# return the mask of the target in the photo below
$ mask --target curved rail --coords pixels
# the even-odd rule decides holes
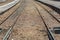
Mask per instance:
[[[1,6],[0,7],[0,14],[3,14],[1,13],[7,10],[12,7],[20,1],[21,0],[15,0],[5,5]]]

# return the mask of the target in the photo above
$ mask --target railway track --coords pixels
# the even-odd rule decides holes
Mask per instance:
[[[43,26],[45,26],[41,18],[40,17],[40,16],[36,10],[36,8],[34,8],[34,4],[30,1],[32,0],[25,0],[25,4],[24,2],[25,6],[23,7],[25,7],[23,12],[21,14],[15,26],[14,25],[14,30],[11,35],[10,34],[9,40],[13,40],[11,39],[16,40],[48,40],[47,34],[45,30],[45,27]]]
[[[16,40],[17,39],[17,40],[19,40],[19,39],[23,40],[23,39],[26,39],[26,40],[37,40],[38,39],[38,40],[59,40],[59,38],[60,37],[59,34],[57,35],[57,34],[55,34],[55,32],[54,32],[54,28],[56,28],[56,27],[60,27],[60,15],[56,12],[53,10],[51,8],[45,5],[42,4],[43,4],[35,1],[34,2],[29,0],[22,0],[22,2],[21,2],[21,6],[20,3],[17,4],[19,7],[16,6],[17,8],[15,10],[13,8],[14,12],[12,12],[9,17],[7,16],[6,19],[3,18],[2,20],[3,20],[0,25],[1,28],[5,29],[6,31],[3,30],[3,31],[1,31],[2,32],[0,36],[0,38],[1,40],[9,40],[9,39],[12,39],[12,40],[15,39]],[[16,39],[15,38],[13,38],[13,36],[17,37]],[[14,26],[17,26],[13,29]],[[19,30],[16,32],[16,29]],[[20,19],[17,21],[18,18]],[[2,38],[1,36],[3,36]],[[16,22],[17,22],[17,25]],[[3,33],[4,33],[4,36]],[[33,3],[35,3],[33,4]],[[20,17],[20,16],[22,16]],[[13,31],[13,30],[15,30]],[[47,37],[47,36],[49,36]],[[40,38],[40,37],[42,37]],[[17,9],[17,10],[16,10]],[[11,11],[11,10],[10,10]],[[23,11],[23,12],[22,11]],[[8,12],[7,12],[8,13]],[[22,13],[21,12],[22,12]],[[6,14],[5,14],[6,15]],[[21,14],[21,15],[20,15]],[[16,24],[16,25],[15,24]],[[15,32],[14,32],[15,31]],[[12,36],[12,37],[11,36]],[[17,37],[18,36],[18,37]],[[19,37],[19,38],[18,37]],[[13,38],[13,39],[12,39]],[[18,38],[18,39],[17,39]]]
[[[36,7],[36,9],[39,13],[41,17],[41,19],[42,19],[47,31],[47,33],[49,40],[54,40],[54,37],[51,31],[52,30],[49,30],[45,22],[38,9]]]
[[[33,17],[32,18],[34,19],[33,22],[36,22],[36,21],[34,21],[35,20],[34,18],[35,18],[34,15],[38,15],[39,16],[40,15],[41,18],[40,18],[40,23],[42,24],[37,27],[41,27],[41,29],[39,29],[37,28],[37,30],[40,30],[40,32],[43,30],[43,27],[45,29],[46,28],[46,30],[45,31],[47,31],[47,32],[42,32],[47,34],[48,38],[46,36],[47,40],[56,40],[56,39],[59,40],[58,38],[56,38],[57,36],[56,36],[57,35],[51,32],[51,29],[53,31],[53,29],[54,27],[59,27],[60,26],[60,23],[54,18],[55,16],[50,14],[48,11],[48,10],[45,9],[44,7],[42,7],[41,5],[38,5],[38,4],[34,3],[35,5],[34,7],[35,7],[35,9],[33,9],[33,7],[30,6],[30,9],[29,6],[28,7],[26,7],[27,9],[25,10],[25,12],[23,12],[25,15],[22,14],[23,15],[23,17],[21,17],[22,19],[19,19],[22,20],[22,19],[26,20],[25,22],[25,24],[23,22],[22,25],[23,25],[22,29],[20,28],[20,29],[18,29],[19,28],[19,26],[21,26],[21,25],[19,25],[18,27],[16,27],[18,31],[19,30],[20,31],[21,30],[22,32],[21,33],[21,35],[24,34],[24,33],[27,34],[26,37],[24,36],[24,37],[22,37],[24,40],[26,37],[28,38],[28,40],[29,40],[29,37],[27,37],[29,33],[28,31],[30,31],[32,29],[32,30],[35,30],[34,32],[36,31],[35,29],[33,29],[33,28],[35,28],[36,26],[35,26],[36,24],[34,24],[34,27],[33,26],[30,26],[30,27],[29,26],[27,27],[26,25],[27,23],[26,23],[27,19],[29,19],[29,17],[31,17],[31,15],[33,15]],[[27,19],[24,19],[24,17],[26,15],[27,17],[26,17]],[[28,25],[30,25],[29,20],[28,20]],[[29,12],[27,12],[26,10],[29,10]],[[18,34],[15,35],[16,36],[16,35],[19,35],[19,33],[17,32]],[[33,27],[33,28],[30,29],[30,27]],[[26,30],[28,30],[27,33],[26,33]],[[42,38],[45,37],[45,36],[42,36]],[[43,21],[44,24],[41,23]],[[43,35],[41,33],[39,35]],[[27,14],[25,12],[27,12]],[[38,13],[40,14],[38,15]],[[29,16],[27,16],[28,14]],[[45,25],[44,27],[43,25]],[[23,32],[22,30],[24,30]],[[34,33],[32,32],[32,34]],[[31,34],[29,36],[31,36]],[[41,38],[40,40],[42,40]],[[31,13],[28,13],[31,12]],[[45,39],[42,39],[45,40]],[[41,11],[41,10],[43,10]],[[37,12],[39,12],[37,13]],[[30,14],[32,14],[30,15]],[[39,19],[37,18],[37,19]],[[43,19],[41,20],[41,19]],[[39,22],[38,23],[39,24]],[[36,38],[36,39],[38,39]],[[35,40],[33,39],[33,40]],[[35,10],[35,11],[34,11]],[[33,11],[33,12],[32,11]],[[54,16],[54,17],[53,16]],[[31,19],[32,20],[32,19]],[[20,21],[21,22],[21,21]],[[20,23],[19,23],[20,24]],[[54,24],[53,23],[54,23]],[[53,24],[53,25],[52,24]],[[16,25],[15,25],[16,26]],[[24,25],[25,25],[25,26]],[[25,26],[26,26],[26,27]],[[25,27],[25,28],[24,28]],[[29,27],[29,28],[28,27]],[[28,28],[28,29],[27,29]],[[42,30],[41,29],[42,29]],[[28,34],[27,33],[28,33]],[[38,33],[37,33],[38,34]],[[20,37],[20,36],[19,36]],[[33,37],[33,36],[32,36]],[[14,39],[14,38],[13,39]],[[20,38],[19,39],[20,39]],[[15,39],[16,40],[16,39]],[[22,40],[22,39],[21,39]],[[31,40],[32,40],[32,39]]]
[[[54,18],[60,23],[60,19],[58,18],[60,18],[60,14],[55,11],[49,7],[45,5],[44,5],[41,3],[39,3],[37,2],[38,5],[42,5],[40,6],[42,7]]]
[[[1,16],[0,14],[0,25],[6,21],[15,11],[19,8],[19,5],[23,2],[19,2],[21,3],[18,3],[13,7],[8,10],[7,10],[3,13],[2,14]]]
[[[3,28],[1,29],[1,32],[0,31],[1,35],[0,35],[0,40],[8,40],[9,37],[13,29],[13,27],[15,24],[18,18],[19,18],[21,12],[22,12],[23,8],[22,9],[20,8],[20,6],[22,7],[23,4],[22,2],[24,1],[22,0],[21,3],[18,3],[15,7],[12,8],[10,11],[14,10],[13,12],[11,12],[11,14],[9,16],[8,15],[6,19],[3,19],[3,21],[1,22],[1,24],[0,24],[0,28]],[[8,26],[5,26],[5,25],[8,25]],[[16,9],[14,10],[14,8]],[[4,31],[5,29],[6,31]],[[2,15],[3,16],[4,14]],[[1,26],[3,26],[1,27]],[[21,9],[21,10],[20,10]],[[8,10],[9,11],[9,10]],[[20,12],[20,13],[19,12]]]
[[[58,35],[55,34],[53,32],[51,32],[51,29],[52,31],[55,31],[53,30],[54,27],[58,28],[60,26],[59,24],[60,24],[59,18],[60,17],[59,14],[49,7],[41,3],[36,2],[36,4],[43,8],[43,9],[40,8],[39,10],[38,6],[36,8],[39,13],[45,25],[46,26],[47,32],[48,33],[48,38],[49,38],[49,40],[59,40],[59,38]],[[55,20],[53,25],[51,26],[51,24],[53,23],[53,20]],[[43,12],[41,12],[41,9]],[[43,12],[45,12],[45,14]],[[44,11],[44,10],[46,10]],[[56,22],[58,22],[56,23]],[[48,16],[48,17],[47,17]],[[49,16],[50,16],[50,17]],[[48,18],[49,17],[49,18]],[[50,21],[50,22],[49,22]],[[58,38],[57,37],[58,37]]]
[[[40,2],[45,5],[49,6],[51,8],[55,11],[59,13],[60,13],[60,9],[59,5],[60,1],[59,3],[58,0],[57,1],[51,0],[46,0],[48,1],[44,0],[46,1],[40,0],[35,0],[39,2]],[[57,4],[57,5],[56,6],[56,4]]]
[[[0,14],[1,14],[12,7],[17,4],[20,0],[15,0],[7,4],[0,6]]]

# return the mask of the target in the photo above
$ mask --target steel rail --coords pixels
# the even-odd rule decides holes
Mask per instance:
[[[45,5],[46,5],[51,8],[55,11],[59,13],[60,15],[60,8],[57,7],[44,2],[40,0],[34,0],[37,1]]]
[[[9,9],[18,3],[20,0],[15,0],[11,2],[2,6],[0,6],[0,14],[3,14],[1,13]]]
[[[41,5],[38,4],[40,3],[37,3],[38,5],[42,7],[42,9],[43,7],[45,11],[46,10],[53,18],[57,20],[57,22],[59,22],[60,24],[60,21],[54,16],[45,8]],[[41,2],[41,4],[42,4],[42,3]],[[43,5],[44,5],[44,4],[43,3]]]
[[[8,40],[9,37],[13,30],[14,25],[15,25],[18,18],[19,18],[19,14],[17,18],[15,21],[10,27],[7,31],[4,37],[3,36],[3,40]]]
[[[53,34],[46,24],[44,20],[39,11],[37,7],[35,7],[38,12],[40,16],[43,21],[44,24],[48,35],[49,40],[55,40]]]
[[[4,23],[15,11],[17,11],[16,9],[14,12],[13,11],[11,15],[10,15],[4,20],[0,23],[0,25]],[[18,1],[17,5],[19,3]],[[18,6],[17,10],[19,8]],[[1,14],[3,14],[2,12]],[[22,4],[22,1],[21,2]]]
[[[4,35],[3,40],[8,40],[13,30],[14,25],[16,24],[17,20],[20,17],[20,14],[23,11],[25,5],[23,5],[24,3],[21,3],[21,5],[20,5],[21,7],[19,7],[19,9],[16,12],[17,15],[15,17],[13,17],[15,19],[15,17],[17,17],[13,24],[10,26],[10,28],[7,30],[6,34]],[[24,2],[23,0],[22,2]],[[22,7],[22,9],[21,8]],[[22,6],[23,6],[23,7]],[[18,17],[17,17],[18,16]]]

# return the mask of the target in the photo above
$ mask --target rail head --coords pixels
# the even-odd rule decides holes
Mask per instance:
[[[2,6],[0,6],[0,14],[1,14],[5,11],[9,9],[18,3],[20,0],[15,0],[11,2]]]

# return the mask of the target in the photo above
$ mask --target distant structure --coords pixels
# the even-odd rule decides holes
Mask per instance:
[[[7,0],[0,0],[0,2],[5,2]]]

